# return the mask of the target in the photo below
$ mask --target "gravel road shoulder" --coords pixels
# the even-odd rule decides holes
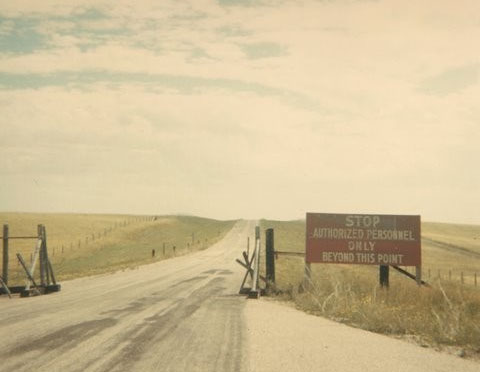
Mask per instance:
[[[244,312],[247,328],[249,362],[248,371],[254,372],[281,371],[297,372],[314,371],[355,372],[359,371],[420,372],[428,371],[449,372],[453,371],[478,372],[480,368],[479,363],[418,346],[408,342],[354,328],[319,317],[308,314],[265,298],[258,301],[248,301]]]

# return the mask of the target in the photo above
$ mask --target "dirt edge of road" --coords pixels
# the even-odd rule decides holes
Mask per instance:
[[[247,319],[254,319],[255,325],[259,318],[268,323],[265,317],[268,317],[268,313],[272,314],[272,319],[276,319],[277,322],[283,326],[289,323],[288,320],[279,320],[281,314],[288,314],[287,318],[297,318],[303,321],[307,318],[313,329],[325,327],[327,324],[330,328],[341,327],[338,329],[351,329],[354,333],[363,332],[371,337],[390,340],[399,345],[410,345],[407,347],[420,353],[425,351],[433,356],[436,355],[441,358],[452,358],[449,362],[455,360],[461,363],[464,361],[474,364],[475,368],[480,368],[480,353],[475,354],[465,351],[462,347],[435,345],[428,345],[413,335],[391,335],[372,332],[314,314],[302,310],[298,308],[293,301],[289,301],[281,298],[269,297],[263,297],[257,301],[247,301]],[[252,337],[251,329],[257,328],[254,334],[262,332],[258,328],[258,324],[248,328],[250,337]]]

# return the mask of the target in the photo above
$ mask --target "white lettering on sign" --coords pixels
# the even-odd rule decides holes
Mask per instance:
[[[325,251],[327,252],[322,252],[322,262],[341,263],[350,263],[355,262],[365,264],[395,265],[402,265],[404,255],[402,254],[362,253],[358,252],[354,253]]]
[[[373,253],[356,253],[357,262],[359,263],[370,264],[374,264],[375,262],[375,254]]]
[[[379,225],[380,221],[380,216],[371,216],[353,215],[350,215],[346,216],[346,221],[345,226],[348,227],[362,227],[367,228],[371,227],[375,228]]]
[[[323,252],[322,255],[323,262],[332,262],[345,263],[349,263],[354,262],[355,258],[354,254],[353,253],[341,252]]]
[[[375,246],[375,242],[368,241],[349,241],[348,244],[348,249],[351,251],[374,251]]]
[[[411,230],[366,230],[351,228],[322,228],[316,227],[313,231],[312,238],[319,239],[349,240],[360,240],[365,238],[369,240],[404,241],[416,241]]]
[[[390,240],[411,241],[415,241],[412,231],[406,230],[367,230],[367,238],[374,240]]]
[[[354,229],[332,228],[314,228],[312,237],[320,239],[362,239],[365,235],[365,231],[360,229]]]
[[[417,266],[421,264],[421,247],[420,216],[400,215],[362,214],[345,214],[307,213],[306,224],[306,262],[351,263],[356,263],[374,265],[388,265]]]
[[[403,254],[378,254],[378,263],[383,264],[397,265],[401,265],[403,260]]]

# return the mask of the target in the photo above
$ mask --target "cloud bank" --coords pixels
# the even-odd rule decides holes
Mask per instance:
[[[66,2],[50,0],[39,2],[21,0],[0,5],[0,203],[2,210],[155,213],[185,212],[221,218],[301,218],[306,211],[418,214],[429,220],[478,223],[480,176],[474,170],[480,154],[479,59],[475,41],[480,38],[479,3],[471,0],[457,2],[424,0],[411,5],[397,0],[371,1],[189,1],[136,2],[107,0]]]

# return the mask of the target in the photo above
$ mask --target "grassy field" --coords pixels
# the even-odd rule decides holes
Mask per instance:
[[[38,223],[46,226],[49,255],[58,281],[76,277],[115,271],[172,257],[207,248],[223,237],[234,226],[235,221],[221,221],[197,217],[183,216],[142,216],[120,215],[7,213],[0,213],[0,221],[4,224],[8,223],[10,236],[36,236]],[[35,240],[9,240],[10,260],[9,285],[23,285],[24,275],[17,261],[15,254],[19,251],[28,263],[35,246]],[[152,259],[152,250],[156,251]]]
[[[298,308],[361,328],[376,332],[410,338],[421,344],[436,347],[460,347],[467,351],[468,355],[478,359],[480,355],[480,282],[478,287],[474,286],[474,273],[480,274],[480,226],[476,226],[430,223],[422,223],[422,256],[425,279],[431,284],[431,288],[419,288],[414,281],[392,270],[390,272],[390,287],[388,291],[380,288],[378,282],[378,266],[356,265],[312,264],[312,284],[307,292],[300,290],[304,274],[303,258],[280,256],[276,261],[276,276],[277,286],[281,291],[280,298],[292,300]],[[305,221],[271,221],[261,220],[262,230],[270,227],[275,229],[275,249],[279,251],[290,251],[305,252]],[[465,283],[461,284],[460,275],[463,271]]]

